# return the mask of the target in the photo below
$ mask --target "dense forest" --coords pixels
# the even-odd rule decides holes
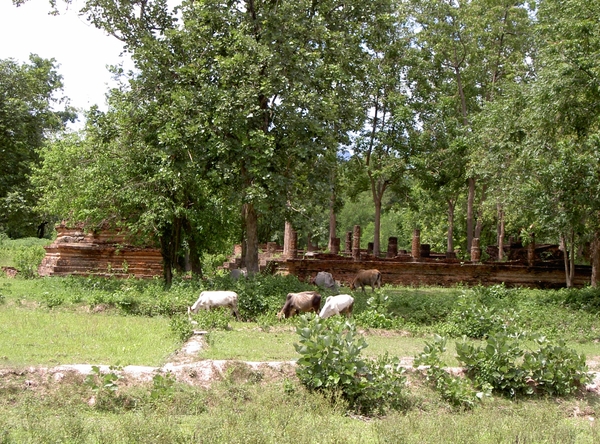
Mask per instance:
[[[398,236],[400,246],[408,247],[414,228],[433,249],[466,255],[474,238],[501,249],[510,236],[558,244],[568,253],[567,278],[576,260],[594,265],[592,284],[596,283],[600,258],[600,3],[583,0],[543,0],[536,2],[501,0],[294,0],[186,0],[176,6],[165,0],[87,0],[81,12],[92,24],[120,40],[136,66],[132,72],[115,71],[121,85],[107,92],[108,110],[86,109],[84,129],[70,132],[65,124],[77,117],[60,96],[62,85],[56,62],[32,55],[29,63],[0,60],[0,233],[13,238],[46,234],[45,226],[60,220],[84,222],[90,228],[107,225],[126,227],[139,242],[154,242],[161,247],[167,270],[188,252],[194,273],[201,273],[201,254],[228,251],[233,243],[243,243],[245,263],[250,273],[258,270],[258,243],[283,240],[288,228],[326,248],[330,241],[360,223],[365,243],[373,241],[374,255],[385,250],[388,235]]]

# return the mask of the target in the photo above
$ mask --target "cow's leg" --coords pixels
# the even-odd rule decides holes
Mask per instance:
[[[233,305],[235,306],[232,306],[232,314],[234,314],[239,322],[241,319],[240,315],[238,311],[237,306]]]

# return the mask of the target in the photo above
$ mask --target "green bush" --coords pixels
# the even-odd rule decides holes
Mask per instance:
[[[62,305],[65,301],[65,300],[63,295],[52,292],[44,292],[42,296],[43,300],[45,304],[48,308],[53,308]]]
[[[595,314],[600,312],[600,287],[595,288],[591,287],[587,287],[580,289],[564,289],[557,293],[564,298],[564,305],[574,310],[581,310]]]
[[[169,324],[171,330],[176,337],[182,342],[186,341],[194,334],[194,330],[193,326],[187,316],[188,315],[180,315],[171,317]]]
[[[491,390],[489,385],[482,385],[483,390],[477,391],[473,386],[471,382],[464,378],[451,376],[444,368],[446,365],[440,357],[446,350],[446,338],[435,334],[433,342],[427,342],[422,352],[414,358],[414,367],[425,366],[426,378],[440,394],[443,399],[456,407],[464,409],[470,409],[474,407],[485,397],[489,396]]]
[[[14,259],[16,267],[19,271],[21,276],[25,278],[33,278],[37,275],[37,271],[45,255],[45,251],[42,246],[36,245],[19,249],[15,254]]]
[[[516,327],[517,315],[513,309],[509,308],[505,308],[501,309],[493,306],[487,306],[470,296],[460,297],[456,307],[449,317],[449,321],[453,326],[453,331],[456,336],[465,336],[476,339],[485,338],[491,334],[509,329],[512,331]]]
[[[229,321],[233,318],[229,308],[220,307],[209,310],[199,310],[198,314],[193,314],[191,319],[197,322],[197,328],[205,330],[213,330],[218,329],[225,330],[229,328]]]
[[[386,355],[373,362],[364,361],[360,356],[361,352],[368,345],[363,337],[357,334],[354,323],[341,317],[333,317],[324,319],[308,314],[300,317],[300,324],[297,328],[297,332],[300,337],[299,344],[295,344],[296,351],[301,355],[296,372],[300,380],[308,389],[321,391],[331,396],[340,393],[352,409],[363,414],[381,413],[387,408],[398,408],[402,403],[405,382],[404,369],[399,366],[399,361]]]
[[[398,328],[401,324],[401,320],[392,316],[389,312],[388,308],[389,302],[389,297],[383,293],[378,292],[369,298],[367,300],[368,309],[354,315],[354,320],[357,324],[367,328],[372,328],[391,329]]]
[[[552,344],[542,337],[536,338],[537,349],[530,351],[525,351],[521,346],[519,340],[511,338],[504,334],[489,335],[485,345],[478,346],[464,342],[456,344],[458,359],[465,364],[468,374],[478,386],[485,386],[490,385],[494,391],[513,397],[541,393],[563,396],[572,393],[587,382],[588,378],[585,357],[566,347],[562,341],[557,344]]]
[[[236,292],[239,297],[238,306],[242,318],[249,320],[254,320],[268,312],[278,312],[284,304],[287,293],[296,292],[307,290],[314,290],[314,287],[307,283],[299,281],[297,277],[290,275],[283,276],[277,275],[256,274],[256,275],[235,280],[227,275],[217,275],[205,281],[203,290],[231,290]]]
[[[434,324],[445,321],[455,305],[456,297],[456,291],[423,292],[417,289],[402,289],[400,292],[394,291],[390,292],[390,299],[388,305],[388,309],[391,314],[397,317],[402,317],[404,324],[412,324],[422,326],[434,325]]]

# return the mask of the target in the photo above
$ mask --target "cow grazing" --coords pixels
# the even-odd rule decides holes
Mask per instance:
[[[314,291],[303,291],[305,292],[293,293],[288,293],[286,297],[286,301],[280,312],[277,315],[278,319],[281,319],[281,317],[288,318],[296,314],[313,311],[318,314],[321,302],[321,295]]]
[[[341,295],[331,296],[327,297],[326,301],[324,305],[319,314],[320,318],[327,318],[332,316],[341,314],[345,313],[349,317],[352,313],[354,301],[353,297],[347,294],[339,294]]]
[[[338,293],[339,288],[331,273],[322,271],[319,271],[313,280],[313,284],[321,288],[330,289]]]
[[[361,286],[362,291],[365,292],[365,286],[370,285],[374,293],[375,285],[379,289],[381,288],[382,280],[381,274],[378,270],[374,269],[368,270],[361,270],[359,271],[351,284],[350,289],[354,290]]]
[[[202,291],[199,296],[198,300],[190,307],[188,307],[188,314],[193,313],[198,313],[199,309],[209,310],[216,307],[230,307],[238,320],[240,320],[240,315],[238,311],[238,294],[232,291]]]

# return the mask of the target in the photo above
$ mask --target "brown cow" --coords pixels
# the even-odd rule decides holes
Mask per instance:
[[[362,291],[365,292],[365,286],[370,285],[374,293],[375,285],[379,289],[381,288],[382,280],[381,274],[378,270],[374,269],[368,270],[361,270],[359,271],[351,284],[351,289],[354,290],[361,286]]]
[[[308,312],[313,311],[317,314],[320,309],[321,299],[321,295],[314,291],[303,291],[305,292],[293,293],[288,293],[285,304],[281,310],[277,315],[278,319],[281,319],[281,317],[288,318],[301,312]]]

